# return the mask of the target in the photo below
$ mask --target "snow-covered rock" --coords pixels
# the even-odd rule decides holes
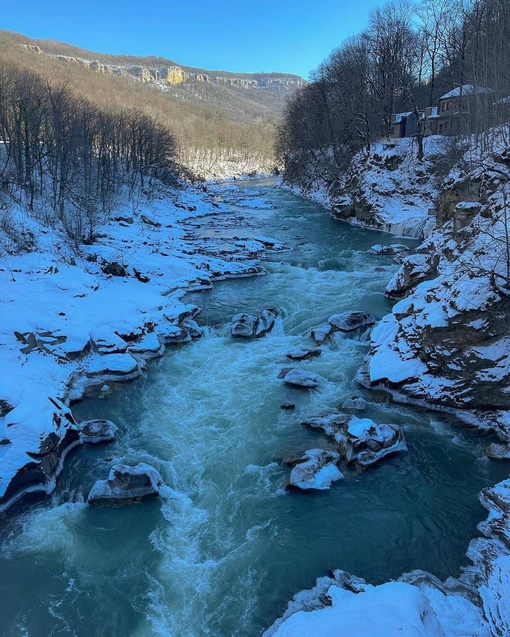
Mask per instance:
[[[242,313],[235,315],[229,328],[231,336],[239,338],[259,338],[267,334],[273,329],[277,315],[276,309],[265,309],[257,316],[251,315],[246,313]]]
[[[77,424],[77,428],[80,434],[80,442],[88,444],[96,444],[113,440],[118,429],[114,423],[108,420],[102,419],[95,419],[93,420],[83,421]]]
[[[330,323],[325,323],[311,330],[310,335],[313,340],[319,345],[325,342],[330,335],[333,331],[333,327]]]
[[[363,327],[373,325],[375,322],[375,318],[369,313],[357,311],[350,311],[332,315],[328,319],[328,323],[332,325],[337,330],[345,332],[349,332],[357,330]]]
[[[320,429],[337,443],[339,452],[346,463],[355,463],[358,467],[363,468],[376,463],[384,457],[391,454],[407,450],[404,434],[399,426],[392,424],[378,424],[369,419],[333,413],[328,415],[308,419],[302,423],[311,428]]]
[[[306,349],[306,350],[299,348],[295,348],[286,354],[286,357],[292,360],[305,360],[321,356],[321,349]]]
[[[111,504],[136,502],[159,495],[159,491],[163,481],[158,471],[150,465],[141,462],[136,465],[117,464],[112,466],[107,480],[97,480],[90,492],[87,499],[88,503],[96,503]]]
[[[317,387],[320,383],[322,379],[319,375],[314,373],[297,369],[290,369],[286,368],[277,376],[280,378],[287,384],[310,389]]]
[[[312,449],[306,451],[303,456],[295,460],[286,462],[286,464],[294,465],[289,478],[289,486],[304,490],[328,490],[333,482],[343,478],[343,475],[338,468],[337,464],[340,458],[340,454],[336,452],[319,449]]]

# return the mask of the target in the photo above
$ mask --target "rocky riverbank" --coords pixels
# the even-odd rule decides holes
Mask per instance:
[[[0,366],[3,371],[0,382],[0,511],[4,511],[28,492],[52,492],[66,454],[84,440],[69,408],[70,403],[92,393],[107,393],[118,383],[136,378],[143,373],[147,360],[162,355],[166,346],[180,345],[201,336],[201,329],[195,321],[200,308],[182,303],[180,299],[187,289],[208,289],[215,280],[263,274],[257,260],[262,253],[284,247],[266,238],[244,237],[231,230],[244,217],[238,212],[225,220],[225,213],[231,210],[213,188],[197,190],[187,186],[173,190],[155,187],[150,199],[143,193],[96,231],[96,242],[73,250],[43,226],[28,220],[21,209],[10,210],[10,233],[2,232],[4,255],[0,262],[0,279],[2,288],[0,338]],[[217,213],[223,213],[221,223],[216,218]],[[30,251],[19,249],[24,244]]]
[[[491,458],[510,459],[510,420],[509,415],[510,347],[509,299],[510,293],[510,244],[508,234],[508,204],[510,200],[510,149],[503,147],[489,155],[473,157],[471,152],[447,177],[439,191],[426,187],[430,203],[437,207],[437,227],[413,255],[399,257],[402,265],[385,290],[388,298],[401,299],[372,331],[370,352],[358,380],[367,388],[386,391],[397,401],[450,412],[484,431],[491,430],[503,441],[501,445],[492,444],[486,451]],[[285,614],[264,635],[338,635],[368,634],[384,636],[393,634],[435,636],[498,636],[510,633],[510,614],[507,603],[510,577],[510,479],[480,493],[480,501],[490,514],[479,526],[480,536],[472,540],[467,553],[472,565],[464,569],[460,577],[442,582],[419,570],[404,575],[397,581],[375,587],[340,570],[318,580],[314,589],[297,594]],[[392,181],[391,173],[403,164],[386,156],[387,173],[370,185],[374,172],[373,157],[359,174],[351,170],[346,177],[347,191],[332,207],[334,215],[358,223],[390,229],[392,225],[376,205],[380,193],[387,211],[392,202],[377,190]],[[411,199],[417,194],[413,185],[409,191]],[[402,192],[402,183],[395,191]]]

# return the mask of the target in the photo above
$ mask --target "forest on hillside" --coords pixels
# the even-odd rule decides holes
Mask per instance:
[[[426,133],[425,113],[441,117],[437,110],[438,99],[446,94],[454,97],[451,113],[450,133],[455,137],[472,134],[480,145],[489,143],[485,132],[510,120],[510,76],[508,62],[510,58],[510,3],[506,0],[425,0],[417,5],[401,0],[396,0],[373,12],[366,30],[342,43],[313,73],[311,83],[301,89],[289,100],[277,136],[277,153],[285,167],[285,175],[289,181],[305,185],[315,178],[330,183],[348,166],[354,154],[362,150],[369,152],[373,140],[392,137],[396,113],[415,114],[418,123],[415,134],[418,155]],[[509,138],[507,127],[500,127],[500,134]]]
[[[191,176],[201,178],[201,167],[207,169],[220,159],[231,158],[239,160],[256,158],[268,166],[275,166],[273,146],[276,124],[273,108],[282,109],[277,103],[268,108],[262,99],[245,90],[207,85],[193,88],[187,85],[163,92],[153,87],[126,77],[97,73],[80,64],[62,61],[55,54],[85,54],[90,53],[62,43],[33,40],[19,34],[0,31],[0,59],[5,71],[15,77],[22,71],[30,71],[32,77],[39,76],[43,83],[64,84],[77,99],[85,99],[102,111],[106,112],[125,109],[138,111],[165,128],[174,137],[176,162]],[[28,46],[37,47],[37,43],[46,46],[51,55],[37,54]],[[124,56],[122,60],[136,61],[140,64],[151,59]]]

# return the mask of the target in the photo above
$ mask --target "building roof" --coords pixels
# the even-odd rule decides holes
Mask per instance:
[[[492,93],[493,91],[488,88],[475,86],[471,84],[466,84],[456,88],[445,94],[439,98],[440,100],[447,99],[455,97],[459,97],[461,94],[466,95],[481,94]]]
[[[404,118],[409,116],[412,115],[412,112],[402,112],[404,113],[399,113],[395,114],[394,123],[400,123]]]
[[[415,114],[414,110],[408,112],[398,113],[394,115],[393,124],[397,123],[401,123],[402,120],[406,118]],[[422,119],[425,117],[425,113],[423,111],[419,111],[420,118]]]

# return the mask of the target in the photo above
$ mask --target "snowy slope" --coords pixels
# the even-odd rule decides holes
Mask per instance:
[[[214,280],[262,273],[254,259],[268,248],[279,249],[278,244],[237,235],[216,220],[215,213],[229,211],[212,188],[197,190],[187,187],[170,191],[162,186],[154,188],[152,201],[140,196],[115,213],[97,232],[95,242],[73,251],[56,230],[40,224],[15,205],[9,210],[9,224],[0,230],[3,255],[0,260],[0,434],[0,512],[28,490],[51,491],[62,458],[70,447],[78,443],[78,429],[66,405],[91,391],[106,390],[109,383],[133,379],[142,373],[146,359],[163,354],[165,345],[189,341],[202,333],[193,319],[200,310],[179,301],[186,289],[209,288]],[[31,245],[31,251],[19,253],[20,245]],[[232,211],[232,224],[237,220]]]

